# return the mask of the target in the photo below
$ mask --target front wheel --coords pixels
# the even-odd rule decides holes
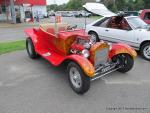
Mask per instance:
[[[143,58],[150,61],[150,42],[146,43],[141,46],[140,52]]]
[[[113,62],[117,62],[118,64],[117,68],[118,67],[120,67],[117,71],[124,73],[128,72],[129,71],[133,68],[134,62],[134,60],[132,56],[128,54],[121,54],[114,56],[112,59]]]
[[[89,77],[86,75],[84,73],[78,64],[74,63],[75,62],[70,62],[68,65],[67,70],[69,82],[71,86],[72,89],[78,94],[83,94],[87,92],[89,90],[90,86],[90,77]]]

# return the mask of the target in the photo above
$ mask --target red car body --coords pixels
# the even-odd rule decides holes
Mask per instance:
[[[142,10],[139,16],[140,16],[140,17],[145,23],[150,24],[150,9],[146,9]]]
[[[137,56],[136,52],[132,48],[127,45],[123,44],[115,44],[111,45],[105,42],[101,41],[91,45],[89,49],[90,56],[86,59],[82,53],[85,48],[82,44],[77,44],[77,39],[85,40],[85,42],[91,39],[87,33],[86,33],[84,29],[79,29],[67,30],[68,25],[64,24],[58,24],[57,27],[57,31],[55,28],[56,26],[53,24],[46,24],[40,26],[39,29],[33,29],[35,28],[30,29],[26,29],[25,31],[28,36],[27,41],[28,39],[32,40],[32,41],[34,48],[35,49],[31,51],[34,51],[41,56],[47,60],[52,64],[55,66],[58,66],[64,62],[74,62],[79,65],[85,75],[90,78],[94,78],[97,74],[98,72],[98,68],[97,70],[96,65],[97,61],[101,61],[104,59],[106,60],[105,66],[100,66],[104,67],[108,67],[102,70],[107,72],[109,67],[110,68],[112,64],[108,65],[110,66],[106,66],[109,63],[107,61],[111,61],[112,58],[117,55],[122,54],[127,54],[133,59]],[[102,52],[98,55],[106,57],[105,58],[95,56],[97,55],[97,51]],[[81,92],[77,90],[76,92],[78,93],[82,93],[86,92],[83,88]],[[107,49],[108,53],[105,54],[105,50],[104,52],[102,51],[106,49]],[[115,67],[115,62],[114,65]]]

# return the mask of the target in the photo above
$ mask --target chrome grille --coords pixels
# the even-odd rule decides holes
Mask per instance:
[[[97,50],[95,56],[94,60],[95,64],[95,67],[101,64],[102,64],[106,63],[108,58],[108,54],[109,48],[105,48]]]

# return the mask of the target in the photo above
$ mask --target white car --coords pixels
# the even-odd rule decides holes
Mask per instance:
[[[139,17],[135,16],[131,16],[117,15],[113,13],[111,13],[107,8],[107,10],[103,8],[99,7],[95,10],[91,7],[90,3],[83,6],[88,9],[86,10],[92,11],[97,14],[104,16],[104,17],[86,26],[86,31],[91,35],[92,39],[94,42],[102,40],[112,42],[119,42],[127,44],[138,50],[140,51],[142,56],[147,60],[150,60],[150,27],[142,20]],[[97,3],[93,3],[92,5],[96,4],[98,7]],[[93,7],[96,8],[96,7],[97,6]],[[98,4],[101,5],[103,4]],[[98,11],[99,10],[101,11]]]
[[[92,14],[86,11],[79,11],[75,13],[74,16],[77,17],[88,17],[92,16]]]

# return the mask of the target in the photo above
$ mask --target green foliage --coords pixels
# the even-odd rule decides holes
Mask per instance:
[[[139,10],[144,9],[144,6],[145,4],[143,0],[137,0],[137,1],[134,5],[134,10]]]
[[[48,5],[47,8],[48,11],[54,10],[55,11],[59,11],[64,10],[62,11],[69,10],[81,10],[82,8],[83,3],[82,0],[70,0],[67,4],[57,5],[56,4]]]
[[[101,3],[104,3],[108,8],[109,9],[113,11],[114,12],[118,11],[131,10],[129,11],[136,10],[148,9],[150,8],[150,4],[149,0],[101,0]],[[70,0],[67,4],[59,5],[60,6],[56,5],[51,5],[47,6],[48,11],[51,10],[59,11],[62,10],[80,10],[82,9],[82,5],[86,2],[82,2],[87,0]]]
[[[83,0],[71,0],[67,3],[66,8],[69,10],[78,10],[82,9],[83,2],[81,1]]]
[[[51,11],[52,10],[57,11],[61,11],[62,9],[62,11],[66,10],[66,4],[59,5],[55,4],[51,4],[53,5],[47,5],[47,11]]]
[[[145,10],[146,9],[150,9],[150,1],[148,0],[143,0],[145,4],[144,5]]]
[[[114,0],[116,1],[114,6],[114,2],[112,2],[112,1],[107,3],[107,5],[105,2],[105,6],[106,4],[110,10],[114,11],[118,11],[131,10],[129,11],[136,10],[141,10],[146,8],[150,8],[150,4],[149,0]]]

